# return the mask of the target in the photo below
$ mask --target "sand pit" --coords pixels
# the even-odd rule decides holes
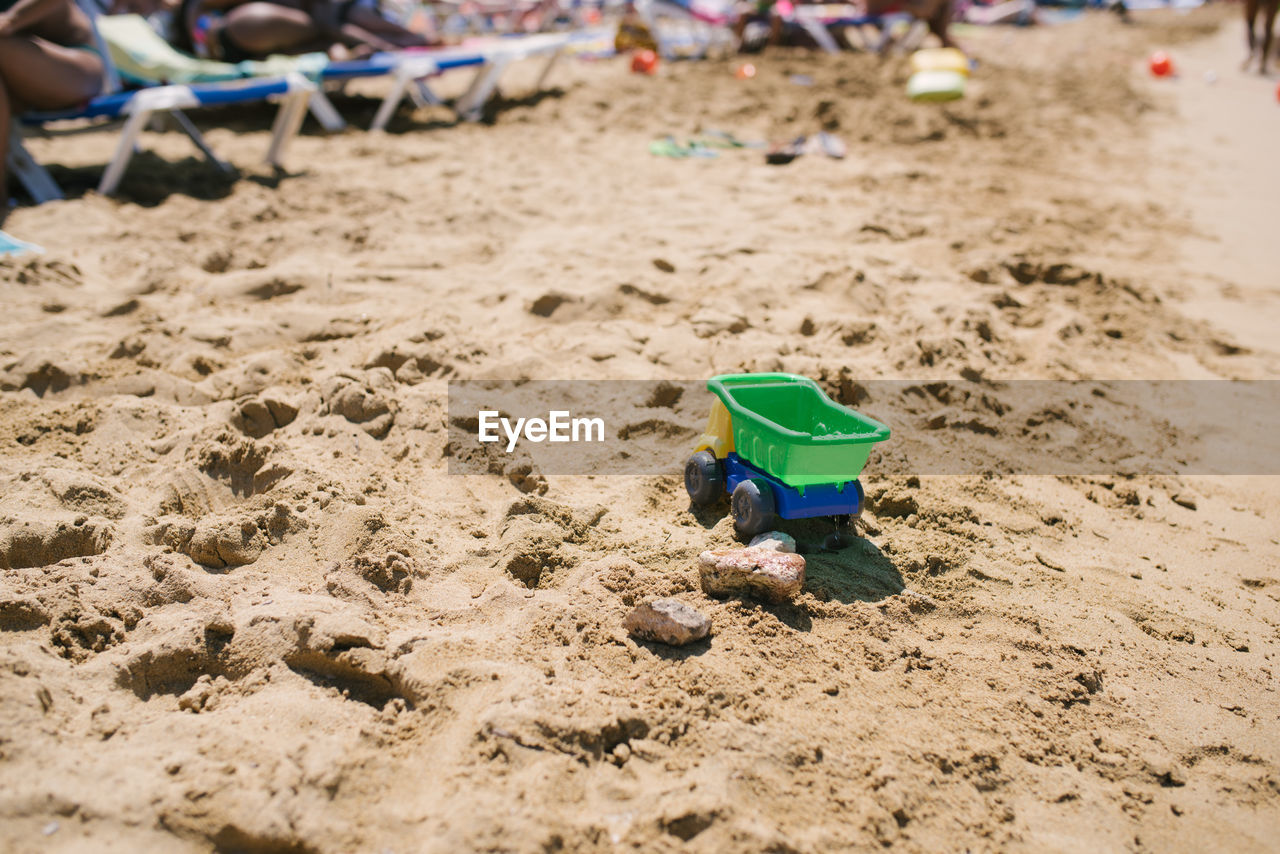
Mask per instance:
[[[630,75],[623,60],[561,66],[551,94],[499,103],[487,125],[455,125],[446,110],[401,111],[386,135],[304,133],[292,150],[293,175],[254,171],[271,116],[250,112],[208,138],[247,174],[230,184],[194,161],[176,133],[139,158],[115,201],[88,192],[114,141],[97,134],[30,143],[72,193],[70,201],[14,211],[5,229],[49,251],[0,268],[0,849],[25,851],[843,850],[1274,850],[1280,818],[1280,745],[1274,664],[1280,633],[1280,484],[1267,477],[882,477],[866,469],[868,536],[850,550],[809,555],[804,590],[789,605],[707,597],[699,586],[698,554],[735,544],[725,511],[693,514],[679,477],[554,476],[524,466],[477,478],[448,475],[446,397],[449,379],[702,379],[719,372],[783,370],[811,376],[849,403],[860,380],[1275,378],[1280,351],[1257,330],[1280,317],[1272,255],[1232,253],[1231,206],[1205,207],[1216,183],[1182,185],[1170,175],[1249,175],[1235,153],[1270,121],[1181,91],[1205,84],[1193,73],[1157,85],[1140,76],[1142,58],[1156,45],[1215,67],[1230,98],[1276,112],[1267,81],[1235,77],[1235,9],[1184,15],[1151,13],[1127,28],[1105,14],[1057,27],[972,37],[982,64],[962,102],[922,106],[905,100],[906,60],[773,52],[743,81],[731,61],[665,65],[655,78]],[[773,141],[826,129],[848,142],[849,156],[766,167],[755,150],[679,161],[649,155],[649,141],[712,129]],[[677,650],[629,638],[622,621],[638,602],[675,597],[712,618],[713,636]],[[340,105],[366,123],[377,102],[358,91]],[[1222,123],[1224,142],[1187,128]],[[1276,182],[1274,155],[1256,180]]]

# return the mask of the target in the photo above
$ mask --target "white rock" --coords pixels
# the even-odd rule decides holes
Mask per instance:
[[[762,548],[778,552],[793,553],[797,552],[796,540],[790,535],[780,531],[770,531],[758,535],[751,540],[748,545],[749,548]]]

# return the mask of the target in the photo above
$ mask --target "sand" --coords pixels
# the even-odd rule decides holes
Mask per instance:
[[[655,79],[631,76],[622,61],[562,65],[551,94],[503,101],[483,126],[455,126],[446,110],[401,111],[387,135],[303,133],[283,177],[251,166],[265,148],[270,112],[250,110],[208,138],[246,174],[227,183],[196,162],[180,135],[155,136],[115,201],[87,192],[115,141],[103,133],[31,142],[73,192],[71,201],[14,211],[5,229],[49,250],[0,270],[0,847],[7,851],[837,850],[1276,850],[1280,815],[1280,744],[1274,664],[1280,633],[1280,484],[1267,477],[880,477],[867,467],[866,539],[839,554],[810,554],[804,591],[785,606],[706,598],[698,586],[697,554],[735,542],[723,506],[694,515],[678,477],[561,477],[527,469],[473,478],[447,474],[445,396],[451,378],[696,379],[735,370],[789,370],[817,378],[840,400],[868,379],[1275,378],[1280,361],[1273,227],[1277,215],[1274,82],[1240,74],[1236,10],[1141,15],[1130,28],[1103,14],[1055,28],[969,35],[982,64],[964,102],[920,108],[905,101],[906,60],[775,52],[744,82],[729,61],[665,66]],[[649,156],[651,139],[710,128],[775,141],[826,128],[849,142],[849,157],[766,167],[757,151],[682,162]],[[633,604],[674,596],[713,618],[712,638],[679,650],[629,639],[621,624]],[[1148,81],[1140,61],[1158,45],[1185,68],[1177,81]],[[372,82],[339,105],[367,123],[380,88]]]

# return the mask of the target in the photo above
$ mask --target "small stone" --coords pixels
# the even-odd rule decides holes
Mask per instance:
[[[1161,756],[1146,758],[1146,771],[1163,787],[1181,787],[1186,785],[1187,779],[1185,771],[1179,763],[1167,757]]]
[[[750,541],[747,548],[759,548],[771,550],[776,552],[793,553],[797,552],[796,540],[790,535],[780,531],[770,531],[758,535]]]
[[[1193,511],[1197,510],[1197,505],[1194,498],[1183,493],[1179,493],[1172,496],[1171,499],[1174,503]]]
[[[701,582],[704,591],[713,596],[746,595],[776,604],[789,600],[799,593],[804,583],[806,561],[801,555],[758,548],[705,550],[699,557]]]
[[[708,636],[711,628],[711,619],[691,607],[674,599],[659,599],[638,606],[624,619],[624,626],[631,635],[643,640],[654,641],[675,646],[681,646]]]

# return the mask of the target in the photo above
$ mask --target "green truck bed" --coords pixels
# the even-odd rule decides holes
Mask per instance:
[[[889,427],[852,409],[833,402],[813,380],[799,375],[780,373],[718,375],[709,380],[707,386],[724,404],[731,416],[734,450],[738,456],[792,487],[848,482],[857,478],[865,464],[873,444],[890,438]]]

